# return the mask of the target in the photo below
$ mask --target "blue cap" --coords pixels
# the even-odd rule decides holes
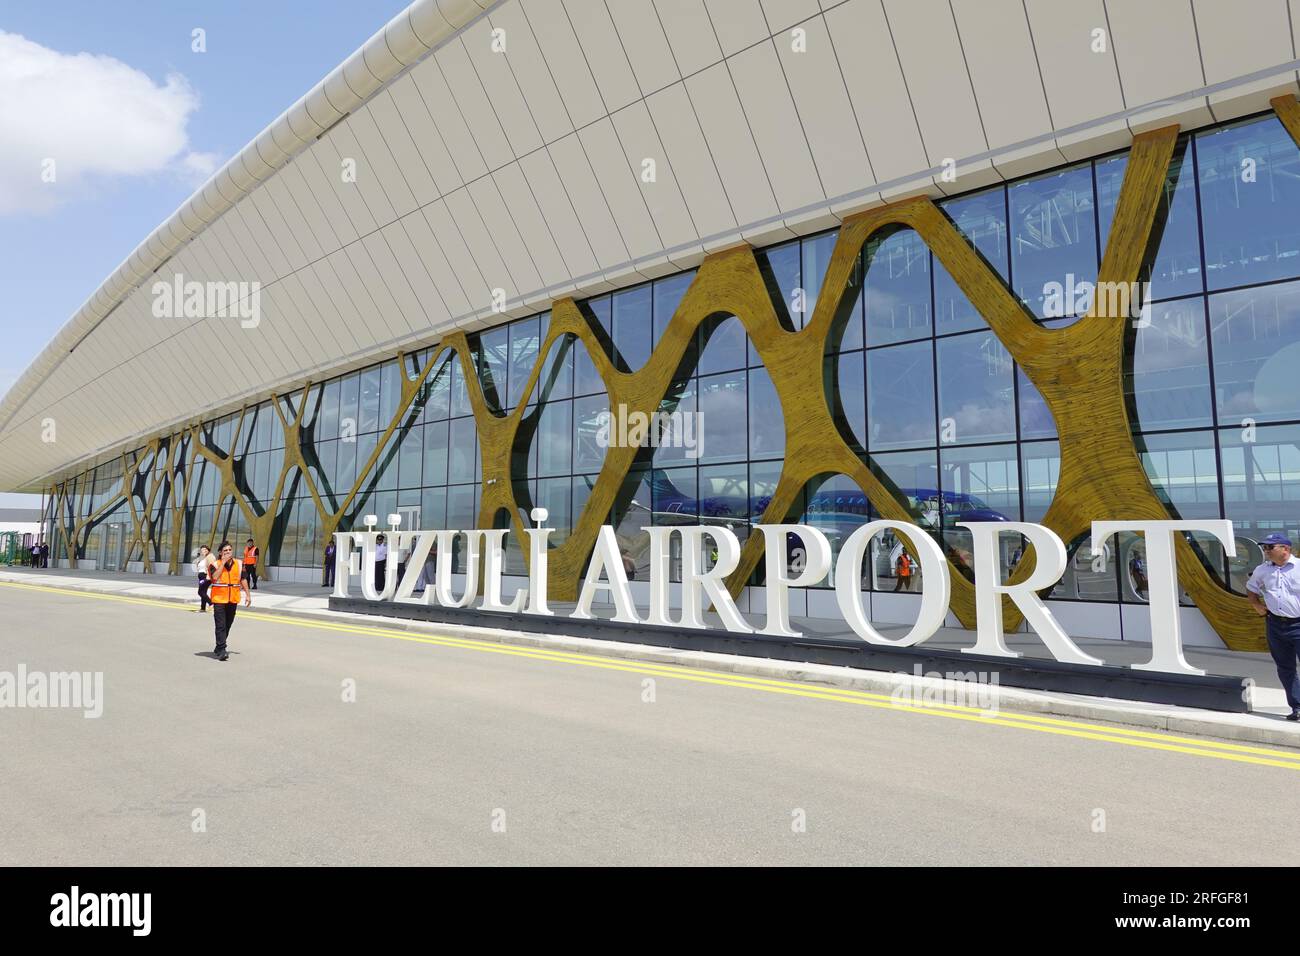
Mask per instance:
[[[1271,533],[1261,540],[1261,545],[1284,545],[1288,547],[1292,546],[1291,540],[1281,533]]]

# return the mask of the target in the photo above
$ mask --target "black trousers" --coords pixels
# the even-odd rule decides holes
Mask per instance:
[[[386,581],[386,577],[387,559],[376,561],[375,566],[374,586],[377,592],[382,592]]]
[[[333,587],[335,582],[335,574],[336,572],[335,563],[332,559],[326,562],[324,570],[324,586],[329,587]]]
[[[226,652],[228,636],[236,614],[238,603],[233,602],[225,604],[212,604],[214,619],[215,641],[215,651],[218,655]]]
[[[257,565],[245,565],[242,570],[241,577],[246,578],[249,582],[251,589],[257,589]]]
[[[211,602],[208,598],[208,594],[210,582],[206,574],[202,574],[198,576],[198,593],[201,604],[201,611],[204,611]]]

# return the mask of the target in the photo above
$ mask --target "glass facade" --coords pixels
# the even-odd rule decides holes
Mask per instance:
[[[1157,219],[1158,237],[1142,275],[1151,302],[1126,335],[1124,384],[1136,449],[1157,493],[1175,518],[1229,517],[1241,539],[1236,560],[1200,541],[1200,555],[1224,586],[1240,591],[1260,537],[1274,529],[1300,535],[1300,394],[1288,373],[1300,364],[1300,152],[1272,114],[1184,135],[1178,142]],[[841,433],[965,572],[970,540],[958,520],[1042,520],[1056,490],[1061,460],[1055,425],[1040,394],[915,232],[897,227],[874,235],[861,255],[825,359],[825,381]],[[382,448],[378,446],[399,408],[403,376],[415,378],[431,358],[429,349],[330,379],[282,400],[288,418],[306,401],[301,441],[311,480],[329,511],[346,506],[340,530],[359,525],[362,515],[403,513],[405,527],[474,527],[483,475],[464,368],[454,353],[440,359]],[[660,411],[700,414],[700,446],[644,448],[607,515],[642,576],[646,567],[645,524],[714,523],[748,537],[774,493],[785,452],[785,426],[775,389],[738,319],[720,313],[701,325],[692,359],[667,389]],[[472,365],[491,413],[525,407],[511,475],[521,507],[546,506],[560,543],[581,516],[604,460],[602,426],[618,421],[586,346],[569,335],[553,344],[533,388],[527,385],[551,321],[546,312],[470,336]],[[1091,303],[1086,294],[1052,297],[1053,283],[1068,289],[1095,281],[1127,162],[1120,152],[937,204],[1030,314],[1052,328],[1078,321]],[[203,424],[200,439],[213,450],[236,455],[235,481],[259,514],[280,493],[268,564],[319,568],[322,558],[318,512],[302,474],[283,471],[285,433],[268,401],[249,412],[237,436],[234,415]],[[248,535],[244,515],[221,491],[215,469],[200,459],[186,488],[175,474],[157,500],[146,501],[147,477],[169,466],[166,448],[141,466],[134,506],[156,511],[153,560],[166,561],[176,513],[184,523],[178,544],[186,557],[201,543]],[[695,274],[686,272],[586,300],[579,305],[615,367],[632,372],[644,366]],[[832,231],[757,251],[758,261],[784,326],[800,329],[814,308],[837,234]],[[1074,541],[1070,566],[1054,598],[1143,602],[1129,566],[1143,547],[1138,539],[1118,542],[1118,553],[1096,556]],[[817,524],[838,543],[875,514],[863,493],[844,476],[826,475],[784,518]],[[78,477],[51,512],[93,514],[121,483],[120,460]],[[109,525],[126,520],[124,502],[97,521],[77,548],[79,556],[112,561]],[[897,589],[886,546],[863,586]],[[182,509],[168,507],[168,495],[182,495]]]

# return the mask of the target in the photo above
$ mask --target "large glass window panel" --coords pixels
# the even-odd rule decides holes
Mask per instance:
[[[401,438],[398,467],[398,488],[418,488],[422,483],[422,469],[424,429],[418,426],[410,428]]]
[[[624,367],[630,371],[635,371],[642,367],[650,356],[653,335],[652,320],[652,286],[647,283],[642,285],[615,293],[612,298],[613,335],[616,351]]]
[[[455,353],[445,352],[437,361],[437,368],[430,372],[426,382],[429,392],[423,417],[426,422],[445,419],[449,416],[451,367],[455,359]]]
[[[1127,396],[1136,412],[1135,425],[1142,430],[1207,426],[1213,424],[1204,299],[1199,297],[1150,305],[1129,337],[1130,359],[1126,366],[1125,383]]]
[[[697,469],[690,467],[685,468],[655,469],[652,474],[652,491],[655,525],[672,525],[695,524],[698,516],[697,485]]]
[[[653,284],[653,314],[654,342],[656,346],[671,321],[680,303],[696,274],[695,269],[680,274],[655,280]]]
[[[316,473],[311,476],[316,483],[318,491],[323,497],[325,493],[325,488],[334,489],[335,476],[337,472],[337,464],[339,441],[329,441],[318,443],[315,447],[314,452],[319,466]]]
[[[558,547],[570,536],[574,522],[574,513],[571,509],[571,479],[566,476],[556,478],[545,478],[537,480],[537,506],[547,509],[548,513],[546,527],[553,529],[549,542],[551,547]]]
[[[868,423],[868,451],[877,451],[936,445],[933,354],[931,342],[927,341],[867,351]]]
[[[911,451],[874,455],[869,464],[875,474],[912,514],[912,521],[929,533],[937,542],[940,538],[936,452],[932,451]],[[863,570],[864,583],[878,590],[920,590],[924,584],[918,567],[915,571],[912,580],[901,585],[896,574],[897,562],[904,549],[901,540],[894,533],[886,533],[873,538]]]
[[[785,327],[792,329],[803,328],[806,312],[802,309],[804,296],[801,278],[801,255],[800,244],[797,240],[756,252],[756,259],[774,302],[778,318]]]
[[[656,466],[667,466],[673,464],[682,464],[695,460],[690,457],[702,447],[700,443],[708,437],[701,439],[702,426],[696,417],[697,407],[697,379],[691,378],[671,383],[659,406],[661,416],[675,415],[685,439],[687,427],[691,428],[691,439],[695,444],[694,448],[688,448],[685,441],[677,443],[664,443],[654,450],[652,459]]]
[[[607,448],[616,445],[623,436],[619,435],[620,426],[619,419],[611,415],[606,395],[584,397],[574,400],[573,471],[583,473],[599,471],[604,462]],[[629,439],[637,436],[630,434]]]
[[[1170,511],[1172,519],[1220,518],[1220,507],[1217,462],[1213,432],[1206,430],[1183,433],[1138,436],[1136,440],[1143,465],[1160,499]]]
[[[785,436],[783,410],[774,385],[766,369],[757,366],[749,371],[748,391],[749,455],[750,459],[763,459],[783,457],[785,452]]]
[[[889,232],[879,232],[868,241],[865,251],[864,297],[866,340],[868,347],[926,337],[931,334],[931,285],[929,269],[930,253],[918,235],[911,229],[900,229]]]
[[[337,496],[337,503],[341,504],[351,490],[356,480],[357,454],[357,444],[355,438],[351,440],[342,439],[338,442],[337,463],[334,475],[333,488]]]
[[[834,398],[838,401],[832,405],[841,420],[837,423],[842,431],[847,430],[846,436],[855,440],[862,449],[866,449],[866,406],[864,353],[858,351],[843,353],[826,359],[828,365],[833,362],[834,379],[832,383]]]
[[[451,419],[449,431],[449,483],[468,482],[476,481],[479,456],[476,422],[471,418]]]
[[[1195,134],[1207,283],[1210,291],[1300,275],[1300,152],[1276,116],[1269,116]]]
[[[376,367],[362,371],[360,378],[360,417],[358,427],[359,433],[378,431],[379,424],[380,396],[382,381],[382,373],[380,368]]]
[[[701,348],[696,370],[700,376],[744,367],[746,363],[746,348],[748,336],[740,320],[734,316],[715,316],[702,324],[699,331]]]
[[[729,527],[743,543],[748,534],[749,508],[748,467],[743,463],[699,468],[698,478],[698,494],[701,524]]]
[[[1097,277],[1097,242],[1091,164],[1086,163],[1009,186],[1010,226],[1012,249],[1012,279],[1015,292],[1035,316],[1042,318],[1081,315],[1090,303],[1087,295],[1071,295],[1070,290],[1083,282],[1094,283]]]
[[[990,330],[945,338],[937,341],[940,436],[941,444],[962,444],[1015,438],[1016,425],[1012,360],[1008,351]]]
[[[513,409],[524,399],[523,392],[537,359],[540,347],[540,323],[537,316],[511,323],[509,327],[509,374],[507,392],[507,409]]]
[[[940,522],[940,511],[938,501],[939,487],[936,452],[932,450],[897,452],[871,455],[868,465],[902,505],[912,514],[915,521],[938,538]]]
[[[1060,447],[1058,441],[1027,442],[1020,446],[1021,476],[1023,495],[1024,521],[1041,522],[1054,498],[1059,480],[1060,464]]]
[[[801,243],[801,270],[805,295],[805,324],[810,321],[815,311],[831,256],[838,239],[838,229],[820,235],[803,239]]]
[[[1226,428],[1219,431],[1225,516],[1233,522],[1237,538],[1237,556],[1228,561],[1232,589],[1242,594],[1251,570],[1263,561],[1259,541],[1269,533],[1280,532],[1294,541],[1300,541],[1300,425],[1281,425],[1255,428]]]
[[[508,385],[510,357],[510,328],[504,325],[480,334],[478,342],[479,368],[480,381],[488,408],[494,411],[504,411],[508,406]]]
[[[449,413],[451,417],[459,417],[474,414],[470,401],[467,382],[462,361],[459,355],[454,352],[449,352],[450,376],[449,382],[450,396],[450,409]]]
[[[573,401],[548,402],[542,409],[535,439],[537,450],[537,476],[544,477],[567,475],[571,473]]]
[[[475,529],[478,525],[478,516],[477,485],[452,485],[447,490],[447,525],[449,529],[462,530]],[[453,559],[453,572],[464,573],[466,565],[464,550],[465,542],[463,534],[456,537]],[[443,556],[439,555],[439,560],[443,560]]]
[[[1005,188],[1000,186],[979,193],[942,202],[939,207],[984,260],[1005,281],[1008,276],[1008,239]],[[986,327],[986,322],[973,306],[937,257],[933,257],[936,330],[939,334],[957,332]]]
[[[420,515],[422,528],[439,530],[448,528],[446,521],[447,495],[447,488],[441,487],[427,487],[422,490],[420,505],[421,510]]]
[[[1160,240],[1154,259],[1144,264],[1139,280],[1149,284],[1149,300],[1160,300],[1202,291],[1203,284],[1192,152],[1185,138],[1180,143],[1171,161],[1157,214],[1155,228]],[[1096,163],[1096,173],[1100,234],[1104,249],[1108,239],[1129,156],[1125,153]]]
[[[698,460],[701,464],[732,460],[743,460],[746,456],[747,424],[746,374],[743,370],[699,378],[698,383],[700,450]]]
[[[575,355],[579,352],[585,353],[585,346],[574,336],[566,333],[555,341],[548,352],[543,368],[533,392],[527,396],[528,403],[566,399],[573,395],[573,388]]]
[[[395,361],[383,364],[381,371],[381,389],[379,415],[377,429],[381,431],[385,429],[397,414],[397,410],[401,400],[401,379],[403,372]]]
[[[356,443],[357,456],[356,461],[357,481],[364,481],[365,489],[373,489],[377,484],[379,461],[377,455],[375,463],[371,465],[371,458],[375,451],[378,436],[373,433],[358,436]]]
[[[448,445],[449,423],[445,421],[429,423],[424,428],[422,481],[425,486],[446,484],[447,480],[448,462]]]
[[[865,494],[850,477],[838,473],[806,489],[804,511],[798,523],[807,524],[821,531],[830,543],[834,567],[838,561],[843,544],[857,528],[871,519],[873,511]],[[805,544],[794,540],[786,540],[791,558],[799,558]],[[812,586],[831,587],[834,583],[833,572]],[[869,576],[865,573],[870,562],[864,561],[864,580]]]
[[[940,506],[945,550],[950,559],[973,580],[973,539],[970,531],[956,526],[965,522],[995,522],[1020,520],[1019,466],[1016,445],[1004,444],[962,448],[940,448],[941,501]],[[1024,545],[1020,536],[1008,534],[999,539],[1001,567],[1005,578],[1019,558]]]
[[[339,438],[345,438],[356,435],[359,430],[359,373],[353,373],[340,380],[339,433]]]
[[[579,395],[605,392],[605,385],[599,374],[585,343],[580,342],[576,347],[574,355],[574,394]],[[612,341],[612,315],[611,300],[609,295],[590,300],[582,307],[598,341]]]
[[[1295,387],[1295,369],[1300,366],[1300,282],[1289,282],[1256,288],[1217,294],[1208,298],[1218,418],[1220,424],[1241,423],[1246,419],[1261,421],[1300,418],[1300,390]]]
[[[641,530],[653,525],[652,506],[652,484],[650,470],[639,467],[631,469],[623,480],[608,517],[608,523],[613,526],[629,580],[647,580],[649,576],[649,535]],[[626,566],[629,561],[632,567],[630,571]]]

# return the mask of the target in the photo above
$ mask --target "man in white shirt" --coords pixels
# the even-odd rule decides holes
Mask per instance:
[[[1297,656],[1300,651],[1300,561],[1291,554],[1292,542],[1282,534],[1272,532],[1260,542],[1266,560],[1253,571],[1246,585],[1248,599],[1258,614],[1266,617],[1266,634],[1269,647],[1291,711],[1287,719],[1300,722],[1300,679],[1297,675]]]

